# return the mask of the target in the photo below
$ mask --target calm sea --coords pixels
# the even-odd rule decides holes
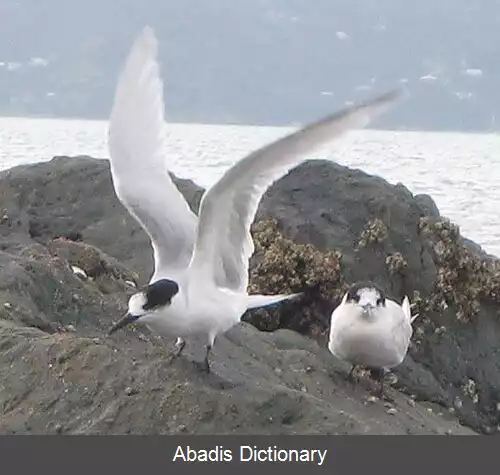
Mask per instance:
[[[399,132],[363,130],[353,132],[340,142],[315,154],[315,157],[334,160],[342,164],[381,176],[392,183],[402,182],[414,193],[428,193],[434,198],[441,212],[461,226],[462,233],[483,246],[486,251],[500,256],[500,135],[416,132]],[[168,124],[169,139],[166,151],[172,171],[179,176],[192,179],[202,186],[210,185],[233,163],[250,151],[288,133],[293,128],[188,124]],[[49,160],[56,155],[88,155],[100,158],[107,158],[106,137],[107,121],[0,118],[0,169],[6,169],[16,165]]]

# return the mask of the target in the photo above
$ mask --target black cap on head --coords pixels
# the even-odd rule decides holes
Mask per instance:
[[[143,306],[143,310],[153,310],[171,303],[171,299],[178,293],[179,287],[177,283],[168,279],[161,279],[147,286],[144,292],[146,302]]]
[[[374,289],[380,294],[380,298],[377,303],[379,305],[385,305],[386,294],[381,287],[374,283],[369,281],[360,282],[352,284],[347,293],[347,302],[352,301],[359,302],[360,298],[360,290],[365,289]]]

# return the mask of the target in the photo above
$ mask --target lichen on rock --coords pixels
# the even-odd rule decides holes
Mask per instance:
[[[388,235],[388,229],[385,223],[379,218],[375,218],[368,221],[365,227],[361,233],[357,248],[363,248],[367,247],[371,244],[380,243],[387,239]]]
[[[433,244],[434,257],[437,267],[437,276],[434,291],[425,304],[427,311],[442,311],[451,306],[456,307],[457,311],[456,315],[458,320],[469,321],[480,311],[481,299],[488,298],[500,303],[500,265],[497,259],[486,258],[468,248],[461,239],[459,227],[445,218],[434,222],[428,218],[422,218],[419,225],[422,232],[426,234]]]
[[[282,304],[274,308],[253,311],[250,322],[262,330],[274,330],[280,327],[290,328],[316,337],[325,331],[326,320],[331,310],[329,302],[338,301],[346,290],[342,274],[341,254],[336,250],[321,251],[311,244],[299,244],[287,238],[280,232],[277,221],[272,219],[259,221],[253,226],[252,231],[255,247],[254,261],[250,271],[249,293],[271,294],[305,292],[304,298],[298,303]],[[323,315],[323,319],[318,321],[318,315]],[[289,305],[293,307],[292,312]]]
[[[400,252],[395,252],[387,256],[385,261],[389,271],[392,275],[400,272],[404,269],[408,268],[408,263]]]

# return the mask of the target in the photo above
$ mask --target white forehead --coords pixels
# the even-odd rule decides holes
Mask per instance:
[[[381,296],[380,292],[376,289],[372,288],[362,288],[357,291],[357,295],[361,298],[375,300],[379,299]]]

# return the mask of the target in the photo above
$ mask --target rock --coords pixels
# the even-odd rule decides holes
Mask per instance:
[[[112,317],[117,317],[126,311],[126,295],[131,295],[132,290],[121,280],[108,276],[106,282],[100,285],[96,282],[88,281],[84,282],[74,274],[68,262],[52,254],[49,249],[39,244],[33,244],[16,253],[0,252],[0,299],[10,305],[0,307],[0,318],[12,321],[20,325],[38,328],[49,333],[61,332],[64,326],[71,325],[84,335],[97,329],[104,331],[111,322]]]
[[[440,213],[438,208],[435,202],[432,197],[426,194],[418,194],[414,196],[415,199],[426,215],[436,219],[440,218]]]
[[[99,289],[104,293],[109,293],[116,289],[116,284],[113,289],[109,284],[119,282],[118,289],[122,290],[124,284],[131,288],[130,282],[139,280],[139,276],[129,270],[115,259],[107,255],[95,247],[85,243],[79,242],[75,242],[65,239],[57,238],[47,243],[47,248],[51,254],[67,262],[72,266],[80,269],[95,282]]]
[[[42,244],[59,237],[63,237],[71,241],[84,241],[88,244],[95,245],[105,253],[117,259],[129,269],[133,269],[141,275],[143,283],[149,279],[152,267],[152,252],[148,237],[117,199],[113,191],[108,161],[86,157],[79,157],[71,159],[64,157],[56,157],[49,162],[15,167],[0,173],[0,197],[12,224],[8,226],[0,223],[0,237],[8,236],[1,245],[17,250],[33,240]],[[202,195],[202,189],[189,180],[173,178],[196,212]]]
[[[453,407],[455,398],[471,378],[475,381],[480,396],[456,409],[459,418],[476,429],[499,423],[494,408],[500,397],[500,361],[497,356],[497,349],[500,345],[499,298],[500,292],[498,259],[488,255],[476,244],[460,236],[457,229],[430,206],[428,200],[416,199],[404,186],[394,186],[379,178],[329,162],[311,161],[293,170],[269,190],[259,210],[259,218],[275,218],[283,235],[300,244],[312,244],[320,250],[337,251],[341,256],[341,283],[370,279],[381,285],[391,297],[401,301],[406,293],[417,307],[412,311],[421,315],[414,324],[424,335],[414,342],[405,363],[395,370],[399,387],[417,395],[419,399],[433,401],[448,408]],[[314,329],[313,334],[326,335],[328,320],[324,314],[317,316],[314,325],[326,321],[325,329]],[[340,301],[330,301],[329,309],[333,309]],[[390,264],[400,262],[402,257],[404,264],[391,268]],[[363,236],[372,236],[366,243],[361,243]],[[446,333],[434,330],[446,327]],[[376,223],[380,229],[373,235]],[[294,308],[294,312],[300,314],[301,308]],[[293,311],[278,308],[277,312]],[[445,252],[439,253],[440,246]]]
[[[361,399],[366,392],[362,385],[355,387],[345,381],[345,375],[334,363],[326,350],[318,348],[314,342],[290,331],[280,330],[274,333],[261,333],[246,323],[232,330],[219,341],[214,353],[214,374],[206,376],[189,360],[191,355],[169,362],[163,345],[149,344],[143,348],[136,365],[132,364],[136,348],[118,344],[113,338],[102,344],[95,344],[92,340],[67,334],[46,336],[39,330],[20,327],[0,320],[0,366],[2,417],[0,421],[0,432],[6,434],[26,433],[46,434],[49,421],[56,421],[66,434],[168,434],[172,433],[221,434],[439,434],[451,429],[458,434],[474,434],[471,430],[417,408],[408,408],[405,395],[396,394],[394,404],[405,408],[396,414],[388,414],[383,405],[364,406]],[[272,370],[275,363],[294,369],[278,375]],[[319,370],[313,375],[300,370],[305,365],[313,365]],[[299,387],[307,387],[307,392],[300,391]],[[254,351],[258,358],[249,356]]]
[[[247,324],[233,330],[216,345],[213,376],[203,378],[188,360],[199,357],[187,351],[186,357],[169,364],[165,343],[140,326],[105,339],[105,331],[126,309],[127,297],[136,290],[126,282],[142,284],[148,280],[152,266],[152,251],[148,238],[114,196],[107,161],[84,158],[58,158],[46,163],[19,167],[0,173],[0,194],[8,221],[0,223],[0,299],[13,307],[0,306],[0,403],[8,410],[0,423],[1,432],[20,432],[28,418],[33,432],[43,433],[49,420],[57,420],[66,433],[166,433],[178,431],[181,423],[187,433],[444,433],[453,425],[453,433],[471,433],[457,424],[458,419],[478,431],[498,425],[496,405],[500,398],[500,363],[495,355],[500,343],[495,277],[492,259],[466,243],[426,200],[417,199],[402,185],[392,186],[383,179],[323,161],[306,162],[270,188],[259,208],[256,241],[264,244],[252,260],[252,268],[262,267],[270,278],[251,280],[256,290],[271,284],[277,288],[305,287],[306,298],[270,312],[245,316],[246,320],[275,332],[262,334]],[[324,348],[330,314],[349,282],[373,279],[398,301],[407,293],[420,314],[409,357],[396,371],[398,390],[416,395],[415,408],[404,394],[394,391],[396,414],[387,414],[383,405],[375,402],[365,407],[371,384],[364,376],[356,387],[344,382],[346,371]],[[196,213],[203,190],[190,181],[174,179]],[[439,404],[451,414],[445,418],[422,410],[421,403]],[[83,282],[72,273],[71,264],[82,268],[92,279]],[[270,258],[278,257],[283,264],[273,269]],[[477,312],[468,319],[456,318],[466,311]],[[126,395],[126,387],[139,391],[132,397]],[[464,404],[455,408],[454,401],[460,397]],[[297,330],[318,342],[285,329]],[[76,332],[63,331],[71,324]],[[453,296],[455,286],[462,294]],[[434,331],[445,326],[446,332]]]

